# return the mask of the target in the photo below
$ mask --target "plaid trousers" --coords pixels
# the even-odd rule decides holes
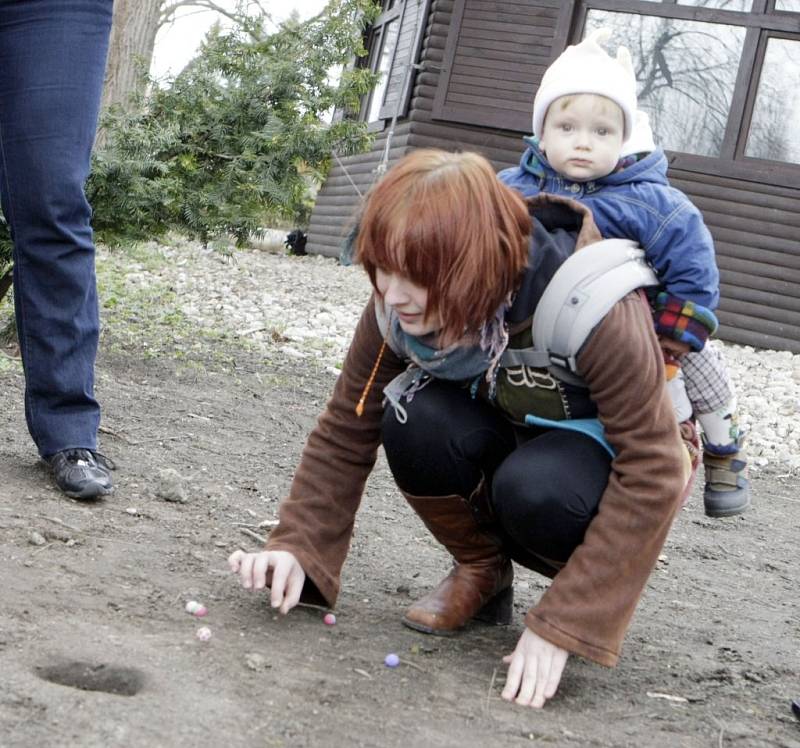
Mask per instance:
[[[690,352],[681,356],[680,360],[685,382],[687,395],[696,414],[705,414],[714,412],[731,402],[735,396],[735,389],[721,351],[713,341],[708,341],[700,352]]]

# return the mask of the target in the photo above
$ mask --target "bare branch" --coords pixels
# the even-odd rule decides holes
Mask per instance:
[[[215,0],[169,0],[163,4],[160,15],[159,27],[173,22],[177,11],[182,8],[195,8],[197,13],[214,12],[230,20],[237,25],[242,25],[249,15],[248,10],[252,7],[257,8],[258,14],[271,21],[271,17],[260,0],[250,0],[245,3],[238,4],[236,10],[232,11]]]
[[[158,28],[175,22],[177,13],[181,8],[192,8],[195,12],[185,13],[182,17],[212,12],[226,18],[240,28],[246,31],[255,42],[261,41],[262,37],[253,31],[253,26],[247,21],[261,18],[275,29],[279,26],[267,8],[269,4],[267,0],[238,0],[235,10],[231,10],[217,0],[163,0],[159,16]],[[317,14],[302,21],[304,25],[310,26],[326,18],[328,10],[324,9]]]

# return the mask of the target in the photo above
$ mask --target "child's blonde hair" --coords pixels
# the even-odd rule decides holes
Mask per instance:
[[[624,113],[621,107],[615,102],[609,98],[600,94],[586,93],[576,93],[563,96],[553,101],[545,115],[545,123],[547,116],[554,107],[560,111],[564,111],[570,107],[577,99],[585,97],[589,98],[594,105],[596,111],[606,115],[610,115],[615,113],[619,115],[621,123],[624,124]]]

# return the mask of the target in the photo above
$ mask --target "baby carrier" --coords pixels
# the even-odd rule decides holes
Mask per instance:
[[[558,380],[579,386],[584,384],[577,365],[577,357],[584,343],[617,301],[635,289],[659,285],[657,277],[644,259],[644,252],[635,242],[625,239],[605,239],[587,246],[569,256],[555,273],[540,299],[532,319],[532,348],[506,349],[500,360],[501,367],[527,366],[547,370]],[[525,420],[528,425],[579,431],[599,442],[613,458],[615,452],[605,437],[601,423],[595,418],[552,420],[529,414]]]
[[[606,239],[584,247],[567,258],[555,273],[543,294],[532,318],[533,348],[507,349],[501,359],[501,366],[529,366],[535,368],[547,368],[555,378],[580,386],[583,382],[577,367],[577,355],[590,334],[616,302],[635,289],[658,285],[658,278],[644,260],[644,252],[635,242],[625,239]]]

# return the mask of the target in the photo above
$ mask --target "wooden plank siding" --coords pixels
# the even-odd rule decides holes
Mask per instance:
[[[540,0],[503,2],[488,0],[431,0],[407,114],[396,124],[390,155],[390,164],[413,148],[428,147],[478,151],[490,159],[498,170],[518,163],[524,146],[521,137],[529,132],[533,96],[545,67],[563,48],[570,22],[566,8],[572,4]],[[721,278],[720,339],[742,344],[800,352],[800,191],[783,183],[754,182],[695,171],[669,169],[670,181],[698,206],[714,238]],[[370,152],[344,160],[350,178],[337,163],[318,196],[309,231],[309,250],[337,256],[348,221],[361,201],[350,180],[364,193],[375,180],[375,169],[383,154],[386,132],[379,134]],[[393,70],[391,80],[399,91],[398,73]]]
[[[343,241],[361,202],[361,195],[366,194],[377,177],[376,168],[382,159],[388,134],[384,131],[375,140],[369,152],[341,159],[341,164],[335,162],[323,186],[318,194],[309,225],[307,251],[334,257],[339,257]],[[409,122],[397,123],[389,152],[390,162],[396,161],[409,150]]]
[[[520,0],[509,2],[491,2],[487,0],[461,0],[453,8],[443,67],[443,76],[435,97],[433,115],[435,119],[521,132],[529,131],[531,119],[531,103],[542,74],[554,56],[562,3],[551,0]]]
[[[721,301],[717,311],[720,322],[719,338],[735,342],[763,347],[776,347],[800,353],[800,191],[711,175],[669,170],[671,184],[686,193],[700,210],[714,238],[721,281]]]

